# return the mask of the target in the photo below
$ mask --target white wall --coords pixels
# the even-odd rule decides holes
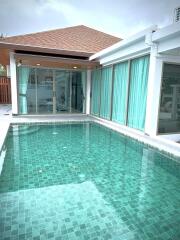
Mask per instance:
[[[161,85],[161,77],[163,64],[161,59],[157,57],[158,55],[157,50],[157,46],[155,43],[151,48],[150,60],[149,71],[148,83],[147,90],[147,103],[146,110],[145,129],[145,133],[152,136],[155,136],[157,132],[157,124],[158,118],[159,104]]]
[[[134,58],[145,54],[150,52],[150,47],[149,46],[145,44],[145,37],[142,39],[141,39],[138,41],[127,47],[116,51],[111,54],[100,59],[100,64],[105,65],[103,66],[113,64],[122,61],[129,60],[130,58]]]
[[[90,114],[90,98],[91,84],[91,70],[87,70],[87,83],[86,98],[86,114]]]
[[[10,52],[10,69],[11,85],[11,90],[12,106],[12,114],[16,114],[18,113],[18,109],[17,94],[17,88],[16,71],[16,64],[15,59],[14,52]]]

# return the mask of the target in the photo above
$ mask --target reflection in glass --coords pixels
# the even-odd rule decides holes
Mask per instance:
[[[78,113],[85,113],[85,108],[86,78],[86,71],[77,71],[56,69],[38,68],[34,68],[22,66],[17,68],[18,78],[18,96],[19,106],[18,104],[20,114],[59,113],[67,112]]]
[[[53,111],[53,71],[50,69],[37,69],[37,105],[38,113],[52,113]]]
[[[61,70],[57,70],[56,73],[55,77],[56,93],[56,112],[69,112],[70,110],[70,73],[67,71]]]
[[[169,133],[180,132],[180,65],[166,64],[164,64],[164,68],[163,75],[161,93],[160,109],[159,116],[159,123],[158,132],[161,133]]]
[[[37,110],[36,105],[36,91],[37,89],[36,82],[35,69],[31,68],[33,69],[30,69],[28,85],[27,90],[27,109],[28,109],[27,113],[36,113]]]
[[[80,112],[78,113],[84,112],[85,108],[85,81],[86,77],[84,72],[72,72],[72,86],[71,103],[71,111],[74,112]]]

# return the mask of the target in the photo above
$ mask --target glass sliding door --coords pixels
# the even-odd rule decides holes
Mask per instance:
[[[107,119],[110,119],[111,100],[112,80],[112,67],[106,67],[102,69],[101,87],[101,92],[100,109],[100,116]]]
[[[114,74],[113,99],[112,116],[112,120],[119,123],[124,124],[126,124],[126,108],[127,104],[128,86],[128,61],[114,65]]]
[[[147,87],[149,68],[149,56],[145,56],[135,59],[134,58],[131,62],[130,75],[130,81],[128,107],[128,116],[127,125],[130,127],[135,128],[140,130],[144,130],[145,119],[146,113],[146,107]]]
[[[27,113],[32,114],[37,113],[37,107],[36,102],[37,104],[37,98],[36,94],[37,90],[37,85],[36,72],[34,68],[30,68],[29,71],[29,79],[27,89]]]
[[[164,64],[163,73],[161,92],[160,106],[159,115],[159,120],[158,133],[175,133],[180,132],[180,65],[170,64]]]
[[[85,72],[83,72],[75,71],[71,73],[71,112],[78,113],[83,113],[85,110],[85,90],[86,86],[85,85],[86,81],[86,76]]]
[[[56,95],[55,93],[56,98],[55,103],[56,107],[55,108],[55,112],[59,113],[64,112],[70,112],[70,73],[69,71],[61,70],[56,70],[55,73],[55,89]]]
[[[34,68],[21,66],[17,68],[18,78],[18,104],[19,114],[41,114],[64,113],[62,112],[71,113],[85,113],[86,97],[85,99],[86,91],[86,71],[77,71],[57,69],[38,68]]]
[[[100,92],[101,76],[101,69],[96,69],[92,71],[92,76],[91,93],[91,114],[98,115],[99,115],[100,99]]]
[[[53,71],[50,69],[38,69],[36,70],[37,72],[37,112],[40,113],[53,113]]]
[[[20,67],[19,67],[17,72],[18,72],[19,81],[18,82],[18,87],[19,103],[19,113],[22,114],[27,114],[28,112],[28,101],[27,96],[29,88],[28,90],[28,88],[30,77],[30,69],[28,67],[22,66]]]

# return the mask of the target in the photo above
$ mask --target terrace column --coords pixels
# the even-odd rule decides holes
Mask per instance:
[[[91,85],[91,70],[87,70],[87,86],[86,90],[87,88],[86,93],[86,114],[90,114],[90,99]]]
[[[146,118],[145,121],[145,133],[151,136],[156,136],[157,134],[158,122],[159,106],[161,90],[161,85],[162,65],[163,67],[162,59],[158,56],[157,45],[153,44],[151,48],[150,60],[149,73],[148,81],[147,98]]]
[[[11,91],[12,107],[12,114],[18,114],[18,110],[17,93],[17,88],[16,71],[16,63],[15,59],[14,52],[10,52],[10,68],[11,84]]]

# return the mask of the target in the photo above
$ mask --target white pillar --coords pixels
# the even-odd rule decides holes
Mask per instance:
[[[157,45],[153,45],[151,48],[150,62],[149,71],[148,83],[147,96],[146,118],[145,121],[145,133],[151,136],[155,136],[157,134],[158,122],[159,105],[160,99],[161,89],[161,85],[162,69],[163,63],[162,58],[158,57],[157,50]]]
[[[90,114],[90,99],[91,85],[91,70],[87,70],[87,83],[86,98],[86,114]]]
[[[14,52],[10,52],[10,68],[11,84],[11,90],[12,106],[12,114],[18,114],[18,110],[17,93],[17,88],[16,71],[16,64],[14,54]]]

